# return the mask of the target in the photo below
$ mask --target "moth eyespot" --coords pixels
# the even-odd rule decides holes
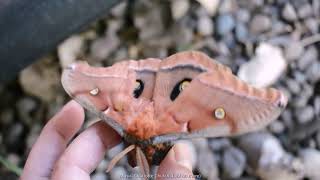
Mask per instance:
[[[99,91],[99,89],[97,88],[95,88],[91,90],[90,93],[93,97],[94,96],[98,95]]]
[[[186,80],[182,82],[179,87],[180,92],[184,90],[190,83],[191,82]]]
[[[214,111],[214,116],[215,118],[220,120],[225,118],[226,114],[225,110],[223,108],[219,107],[220,108],[216,108]]]
[[[133,94],[135,98],[139,98],[142,93],[144,89],[144,84],[142,80],[139,79],[135,81],[135,85],[134,89]]]
[[[170,95],[170,99],[173,101],[175,100],[182,91],[186,89],[186,88],[190,83],[192,79],[188,78],[186,78],[182,80],[175,85]]]

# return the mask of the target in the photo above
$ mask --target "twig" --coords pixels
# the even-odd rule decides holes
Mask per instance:
[[[12,172],[19,176],[22,174],[22,169],[10,162],[0,155],[0,164],[1,164],[6,168]]]

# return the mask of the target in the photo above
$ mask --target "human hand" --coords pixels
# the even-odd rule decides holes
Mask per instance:
[[[71,101],[64,106],[62,110],[53,117],[45,126],[35,144],[34,144],[28,157],[21,177],[22,180],[44,180],[51,179],[62,180],[66,179],[70,180],[75,179],[79,180],[90,179],[90,175],[102,160],[106,151],[121,142],[121,137],[110,127],[105,123],[101,121],[95,123],[77,136],[72,142],[69,142],[81,127],[84,121],[84,112],[81,106],[74,101]],[[185,176],[192,177],[191,157],[189,149],[183,144],[177,144],[170,150],[168,154],[162,162],[158,170],[158,174],[162,175],[172,175],[176,177],[183,175]],[[157,179],[167,179],[163,176],[162,178],[158,177]]]

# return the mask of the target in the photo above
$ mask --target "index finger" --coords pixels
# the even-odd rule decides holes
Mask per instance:
[[[33,146],[29,155],[22,174],[21,179],[25,180],[30,179],[44,179],[49,178],[54,165],[56,161],[60,156],[65,149],[67,145],[70,140],[76,133],[80,128],[84,120],[84,112],[82,108],[79,104],[74,101],[71,101],[65,105],[62,110],[51,119],[45,126],[36,142]]]

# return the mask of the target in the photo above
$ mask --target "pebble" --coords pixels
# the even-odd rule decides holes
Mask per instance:
[[[272,23],[269,17],[265,15],[257,14],[259,15],[255,15],[252,20],[250,24],[250,30],[252,33],[257,34],[265,32],[271,29],[272,25]]]
[[[250,19],[250,12],[248,10],[244,9],[239,9],[238,11],[237,9],[236,15],[236,19],[241,22],[243,23],[247,23]]]
[[[185,16],[188,11],[190,6],[190,2],[186,0],[175,0],[171,1],[171,13],[174,19],[177,20],[181,19],[184,15]]]
[[[204,36],[209,36],[213,34],[213,26],[214,28],[213,22],[210,17],[206,16],[200,16],[198,22],[197,29],[198,33]]]
[[[234,179],[239,178],[242,174],[246,166],[246,157],[244,153],[239,149],[235,147],[229,147],[223,152],[222,159],[222,167],[224,176],[228,179]]]
[[[217,17],[217,23],[216,27],[217,29],[217,33],[221,36],[225,35],[231,32],[235,26],[235,21],[233,17],[231,16],[233,15],[227,14],[222,14]]]
[[[299,17],[303,19],[308,17],[312,16],[313,10],[312,12],[312,7],[309,3],[305,3],[303,4],[298,8],[297,12]]]
[[[104,60],[116,49],[117,49],[120,44],[120,40],[118,39],[116,35],[110,35],[110,36],[102,38],[97,38],[99,39],[94,40],[91,46],[90,53],[93,59],[100,61]]]
[[[105,172],[108,166],[109,162],[105,159],[104,159],[98,164],[100,165],[98,165],[96,170],[99,172]]]
[[[297,14],[294,8],[290,3],[286,3],[282,11],[282,17],[286,20],[290,22],[296,21],[298,17],[297,18]]]
[[[320,165],[320,151],[312,148],[306,148],[308,149],[303,149],[299,152],[299,156],[300,156],[304,165],[304,170],[306,177],[313,179],[320,179],[320,173],[319,169]]]
[[[122,179],[123,176],[127,174],[128,174],[124,167],[118,166],[119,167],[114,167],[110,172],[110,178],[115,180],[118,179]]]
[[[83,52],[84,40],[83,36],[78,35],[74,35],[70,37],[62,42],[58,47],[57,51],[60,62],[61,67],[64,68],[76,61],[76,60],[82,53]]]
[[[305,22],[306,27],[308,28],[311,33],[316,34],[319,32],[319,20],[311,17],[311,18],[306,19]]]
[[[235,30],[235,34],[238,41],[242,42],[246,42],[244,41],[248,40],[248,32],[247,28],[244,24],[240,23],[237,23]]]
[[[282,133],[285,129],[286,128],[284,124],[280,121],[273,121],[269,126],[270,131],[276,134],[278,134]]]
[[[237,7],[237,3],[236,0],[224,0],[222,1],[221,2],[221,3],[219,7],[219,9],[218,9],[220,14],[229,13],[231,13],[235,11]]]
[[[313,61],[309,67],[307,68],[306,72],[306,76],[308,80],[310,80],[311,83],[315,83],[319,81],[320,79],[320,62],[316,61]]]
[[[238,73],[239,78],[250,84],[251,84],[257,87],[265,87],[269,86],[277,81],[282,74],[286,69],[287,63],[283,56],[281,49],[275,46],[265,43],[261,43],[256,50],[255,57],[248,62],[240,66]]]
[[[108,178],[106,173],[104,172],[100,172],[98,173],[94,173],[96,174],[92,175],[91,180],[107,180]]]
[[[294,94],[298,94],[300,93],[302,88],[301,87],[299,83],[295,80],[293,79],[289,79],[289,78],[285,81],[288,88],[289,88],[290,92]]]
[[[219,6],[220,0],[197,0],[206,10],[210,16],[211,16],[215,15],[217,11]]]
[[[14,112],[13,110],[9,108],[7,108],[3,109],[0,113],[0,120],[1,118],[0,122],[1,126],[5,127],[5,126],[9,125],[13,122],[14,118]]]
[[[315,114],[318,116],[320,116],[320,96],[319,95],[315,97],[314,100],[314,106]]]
[[[217,163],[215,157],[213,156],[213,152],[212,154],[209,149],[200,149],[196,152],[198,152],[198,155],[197,168],[200,172],[202,176],[207,178],[208,179],[218,179],[219,175],[219,173]]]
[[[285,58],[289,61],[295,60],[300,58],[301,56],[304,52],[304,48],[300,41],[295,41],[288,43],[285,45],[285,49],[284,54],[285,52]]]
[[[229,139],[227,138],[213,138],[215,139],[210,139],[209,142],[209,147],[214,151],[222,151],[224,149],[229,147],[230,145],[231,147],[231,143]]]
[[[295,116],[297,117],[297,121],[301,124],[304,124],[309,122],[313,120],[314,116],[314,110],[312,106],[308,105],[308,106],[301,108],[297,109],[295,112]]]
[[[20,143],[21,141],[22,136],[23,138],[24,129],[23,125],[20,123],[14,123],[5,131],[4,136],[4,142],[9,149],[9,151],[10,151],[14,152],[19,150],[23,145],[24,144]]]
[[[286,109],[286,111],[285,109],[281,115],[283,122],[287,128],[288,127],[290,129],[292,129],[294,125],[293,118],[293,116],[290,110]]]
[[[49,102],[53,100],[57,97],[58,91],[61,88],[59,67],[55,64],[53,63],[53,59],[50,57],[46,57],[26,68],[20,73],[19,77],[19,81],[23,90],[28,94],[32,96],[38,97],[40,99],[44,102]]]

